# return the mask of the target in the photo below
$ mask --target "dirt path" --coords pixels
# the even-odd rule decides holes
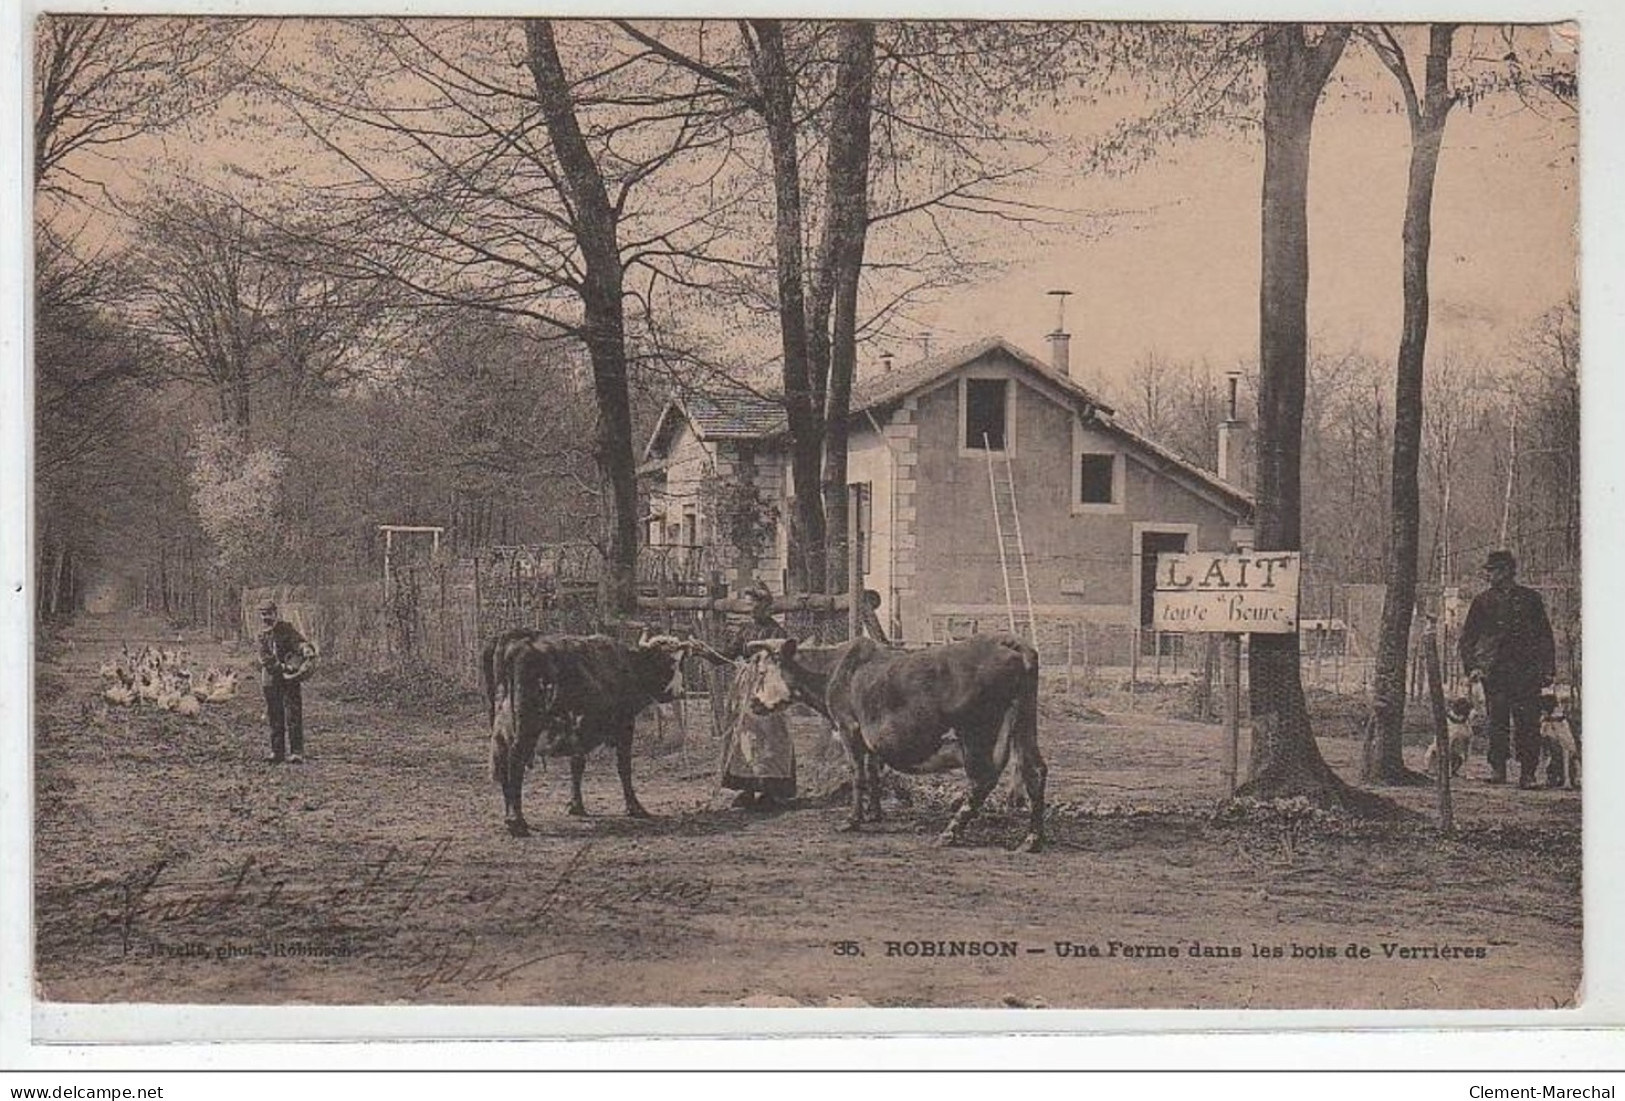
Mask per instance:
[[[1442,840],[1427,821],[1398,827],[1213,823],[1210,812],[1219,794],[1219,728],[1140,714],[1108,713],[1105,723],[1070,719],[1077,707],[1050,707],[1040,728],[1051,770],[1054,847],[1038,856],[1005,851],[1021,834],[1016,816],[990,815],[958,849],[934,847],[950,791],[925,783],[876,830],[842,835],[843,803],[808,796],[798,808],[766,816],[730,809],[713,782],[715,744],[692,710],[686,744],[670,719],[641,736],[636,783],[654,821],[624,819],[610,756],[589,762],[586,820],[563,816],[567,771],[557,761],[528,780],[533,837],[516,841],[503,832],[478,700],[466,696],[431,712],[341,699],[342,675],[326,671],[307,691],[308,764],[268,767],[256,689],[193,718],[104,704],[95,670],[123,641],[176,643],[151,623],[90,618],[72,627],[41,661],[36,759],[36,917],[39,990],[46,1000],[229,1003],[356,1003],[1190,1007],[1545,1007],[1571,1004],[1581,976],[1579,793],[1491,789],[1470,776],[1457,793],[1458,837]],[[824,734],[811,722],[796,725],[804,791],[825,791],[841,775]],[[251,654],[186,638],[196,663],[251,666]],[[1354,739],[1323,736],[1322,750],[1345,777],[1353,775]],[[1400,801],[1430,812],[1430,791],[1400,791]]]

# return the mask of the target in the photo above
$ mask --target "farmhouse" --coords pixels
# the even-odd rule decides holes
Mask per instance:
[[[896,639],[937,640],[1033,621],[1040,644],[1066,624],[1102,624],[1132,630],[1149,624],[1156,554],[1167,551],[1229,550],[1252,518],[1252,501],[1242,489],[1117,423],[1110,407],[1068,373],[1067,333],[1050,334],[1052,361],[1048,364],[997,336],[858,380],[851,402],[849,482],[860,487],[858,556],[863,586],[881,594],[880,616]],[[783,592],[787,552],[786,524],[793,498],[784,410],[772,396],[742,392],[691,394],[671,401],[660,416],[642,456],[649,503],[648,544],[705,552],[734,590],[754,579]],[[1221,427],[1221,466],[1244,429],[1233,417]],[[738,537],[742,518],[759,520],[755,541]]]

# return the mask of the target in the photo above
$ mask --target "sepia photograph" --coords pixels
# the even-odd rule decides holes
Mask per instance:
[[[1579,23],[1033,21],[909,19],[127,15],[53,12],[32,18],[27,336],[32,724],[27,733],[32,1005],[1055,1010],[1575,1011],[1587,1005],[1583,869]]]

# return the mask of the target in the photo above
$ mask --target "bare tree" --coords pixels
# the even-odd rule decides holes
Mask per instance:
[[[1386,555],[1386,585],[1373,694],[1373,720],[1369,736],[1377,741],[1366,753],[1367,781],[1425,784],[1428,778],[1405,767],[1402,742],[1407,660],[1416,599],[1421,520],[1419,474],[1423,419],[1424,366],[1429,322],[1428,265],[1431,253],[1431,215],[1434,187],[1445,125],[1456,98],[1449,81],[1454,24],[1431,25],[1422,88],[1417,88],[1403,44],[1394,30],[1383,25],[1364,29],[1362,35],[1395,78],[1401,91],[1411,135],[1411,154],[1403,229],[1403,322],[1397,361],[1390,527]]]
[[[233,62],[233,48],[254,25],[252,20],[195,19],[46,14],[36,24],[34,47],[34,119],[33,172],[36,190],[81,197],[102,186],[91,159],[110,156],[118,145],[199,117],[226,95],[241,77],[241,68]]]
[[[238,66],[229,62],[230,48],[250,23],[46,14],[34,23],[32,176],[36,208],[35,357],[39,534],[36,544],[45,569],[41,608],[53,615],[72,610],[74,562],[93,555],[98,526],[96,502],[106,500],[129,474],[127,446],[138,422],[154,361],[149,344],[116,319],[120,299],[127,293],[120,258],[102,233],[80,234],[69,227],[64,208],[97,196],[125,143],[189,121],[208,109],[230,87]],[[99,243],[86,248],[81,237],[94,237]]]
[[[1259,551],[1301,549],[1301,442],[1307,355],[1306,307],[1309,272],[1307,241],[1307,197],[1312,127],[1319,98],[1353,31],[1348,25],[1327,26],[1313,36],[1302,24],[1281,24],[1264,31],[1260,50],[1264,69],[1261,315],[1256,538]],[[1318,803],[1368,811],[1383,809],[1384,801],[1348,786],[1327,766],[1314,740],[1304,698],[1296,635],[1254,635],[1252,640],[1250,694],[1254,736],[1250,778],[1237,794],[1268,798],[1303,795]]]
[[[341,270],[390,283],[426,308],[477,309],[529,319],[553,338],[586,348],[597,397],[596,455],[606,493],[604,541],[607,604],[620,613],[632,611],[638,508],[628,387],[639,335],[649,331],[649,312],[660,284],[692,281],[691,261],[711,234],[701,218],[674,198],[664,171],[677,164],[705,173],[708,141],[727,139],[711,129],[716,96],[654,79],[669,74],[615,40],[600,23],[351,21],[321,29],[333,62],[324,71],[281,79],[274,88],[309,137],[346,168],[345,189],[311,187],[333,227],[321,237]],[[528,79],[514,83],[509,75],[517,66]]]
[[[259,260],[252,221],[240,209],[201,193],[155,199],[142,216],[133,265],[140,281],[138,316],[166,347],[165,373],[171,378],[205,387],[217,403],[220,420],[246,435],[251,425],[252,397],[271,339],[270,319],[276,273]]]
[[[796,492],[791,561],[792,585],[840,590],[845,586],[846,441],[848,410],[860,336],[930,288],[980,270],[972,248],[955,242],[956,226],[993,218],[1007,227],[1041,221],[1044,215],[1000,190],[1032,167],[1039,146],[1009,124],[1038,91],[1057,87],[1066,68],[1057,59],[1089,32],[1083,25],[889,23],[882,26],[753,20],[737,24],[738,52],[719,55],[704,26],[648,27],[622,21],[622,30],[678,68],[722,90],[761,122],[774,212],[772,292],[740,289],[747,300],[770,299],[780,330],[780,390],[790,431]],[[880,228],[897,254],[876,259],[872,241]],[[864,284],[865,274],[877,274],[891,284],[882,291]],[[1019,147],[1033,156],[1010,156]]]
[[[109,307],[120,293],[117,267],[105,261],[85,262],[48,233],[37,234],[34,316],[34,473],[39,616],[54,617],[72,612],[79,568],[91,558],[105,528],[105,505],[133,475],[127,462],[131,440],[153,376],[152,344],[123,324]]]
[[[582,257],[582,276],[578,288],[584,313],[580,334],[591,358],[599,412],[597,441],[600,463],[610,485],[613,503],[607,551],[610,607],[620,612],[635,612],[635,561],[637,542],[637,500],[627,372],[627,343],[623,299],[623,271],[616,213],[604,178],[582,131],[550,20],[526,20],[527,61],[559,172],[559,188],[574,216],[574,235]]]

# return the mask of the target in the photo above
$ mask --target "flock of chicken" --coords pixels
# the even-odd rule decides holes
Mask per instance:
[[[99,670],[104,682],[102,695],[110,703],[127,706],[142,702],[189,717],[199,715],[203,703],[221,702],[234,698],[237,691],[238,671],[210,667],[195,675],[189,668],[185,649],[167,649],[145,646],[133,656],[126,644],[121,660],[102,663]]]

